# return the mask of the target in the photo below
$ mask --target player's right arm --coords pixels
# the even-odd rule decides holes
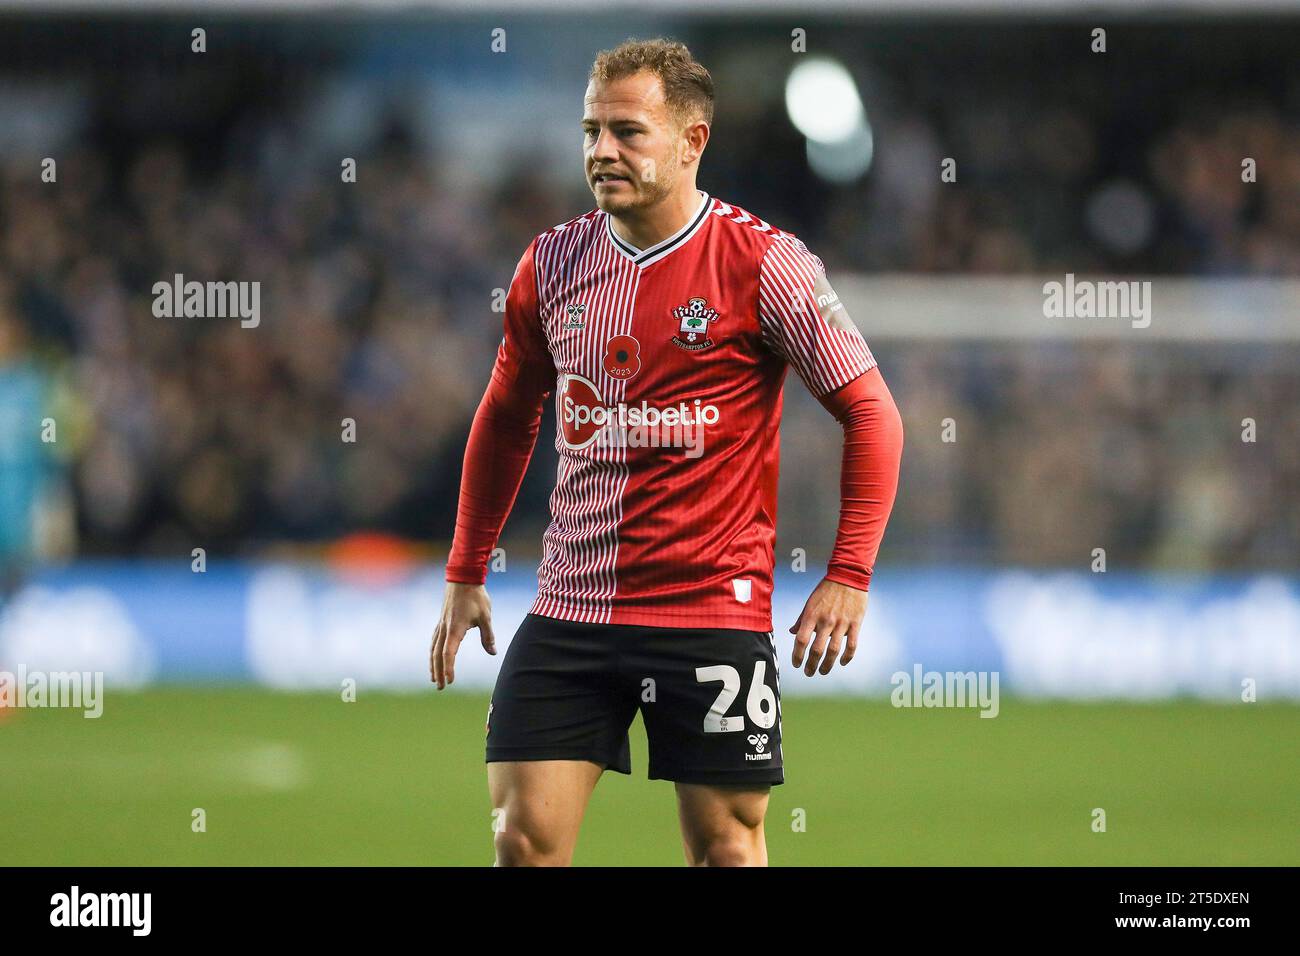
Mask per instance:
[[[537,440],[544,403],[555,386],[555,369],[541,325],[534,258],[535,242],[527,248],[516,269],[506,300],[504,334],[486,391],[476,411],[465,451],[455,532],[447,565],[443,607],[433,638],[430,659],[431,680],[441,689],[454,681],[454,657],[468,629],[478,627],[485,650],[495,655],[495,640],[491,625],[491,608],[485,585],[488,561],[517,494]]]

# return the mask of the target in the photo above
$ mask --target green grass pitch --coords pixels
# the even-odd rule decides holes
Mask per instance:
[[[773,789],[766,832],[773,865],[1300,865],[1296,810],[1300,797],[1295,741],[1300,738],[1300,706],[1174,702],[1143,704],[1033,702],[1004,697],[997,719],[981,719],[974,710],[906,709],[849,698],[791,698],[783,706],[787,784]],[[482,759],[486,693],[361,694],[354,704],[333,695],[277,693],[248,688],[170,688],[108,696],[100,720],[69,710],[22,710],[0,715],[0,841],[10,865],[483,865],[491,862],[491,811]],[[646,780],[645,737],[639,718],[633,729],[633,777],[606,772],[594,796],[574,860],[577,865],[682,865],[671,783]],[[1105,809],[1107,832],[1093,832],[1093,808]],[[206,813],[206,833],[191,832],[193,809]]]

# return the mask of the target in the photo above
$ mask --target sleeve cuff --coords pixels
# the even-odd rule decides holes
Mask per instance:
[[[863,571],[840,567],[830,567],[824,579],[863,591],[868,591],[871,577],[871,571]]]
[[[475,585],[484,585],[486,581],[486,568],[476,569],[463,566],[456,566],[448,565],[445,572],[445,582],[450,583],[457,583]]]

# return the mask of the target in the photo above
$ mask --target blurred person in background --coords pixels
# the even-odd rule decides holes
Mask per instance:
[[[28,333],[9,307],[5,297],[0,294],[0,596],[8,593],[20,583],[24,572],[40,553],[40,526],[56,483],[56,462],[51,452],[52,443],[44,440],[43,436],[57,438],[57,421],[49,417],[52,379],[28,351]]]

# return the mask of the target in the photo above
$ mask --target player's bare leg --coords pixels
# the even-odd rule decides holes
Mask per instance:
[[[676,787],[680,822],[687,862],[690,866],[766,866],[768,862],[763,823],[769,800],[770,787],[716,786],[678,783]]]
[[[494,839],[497,866],[570,866],[586,805],[603,769],[602,765],[588,761],[572,760],[491,762],[487,764],[489,787],[497,828]]]

